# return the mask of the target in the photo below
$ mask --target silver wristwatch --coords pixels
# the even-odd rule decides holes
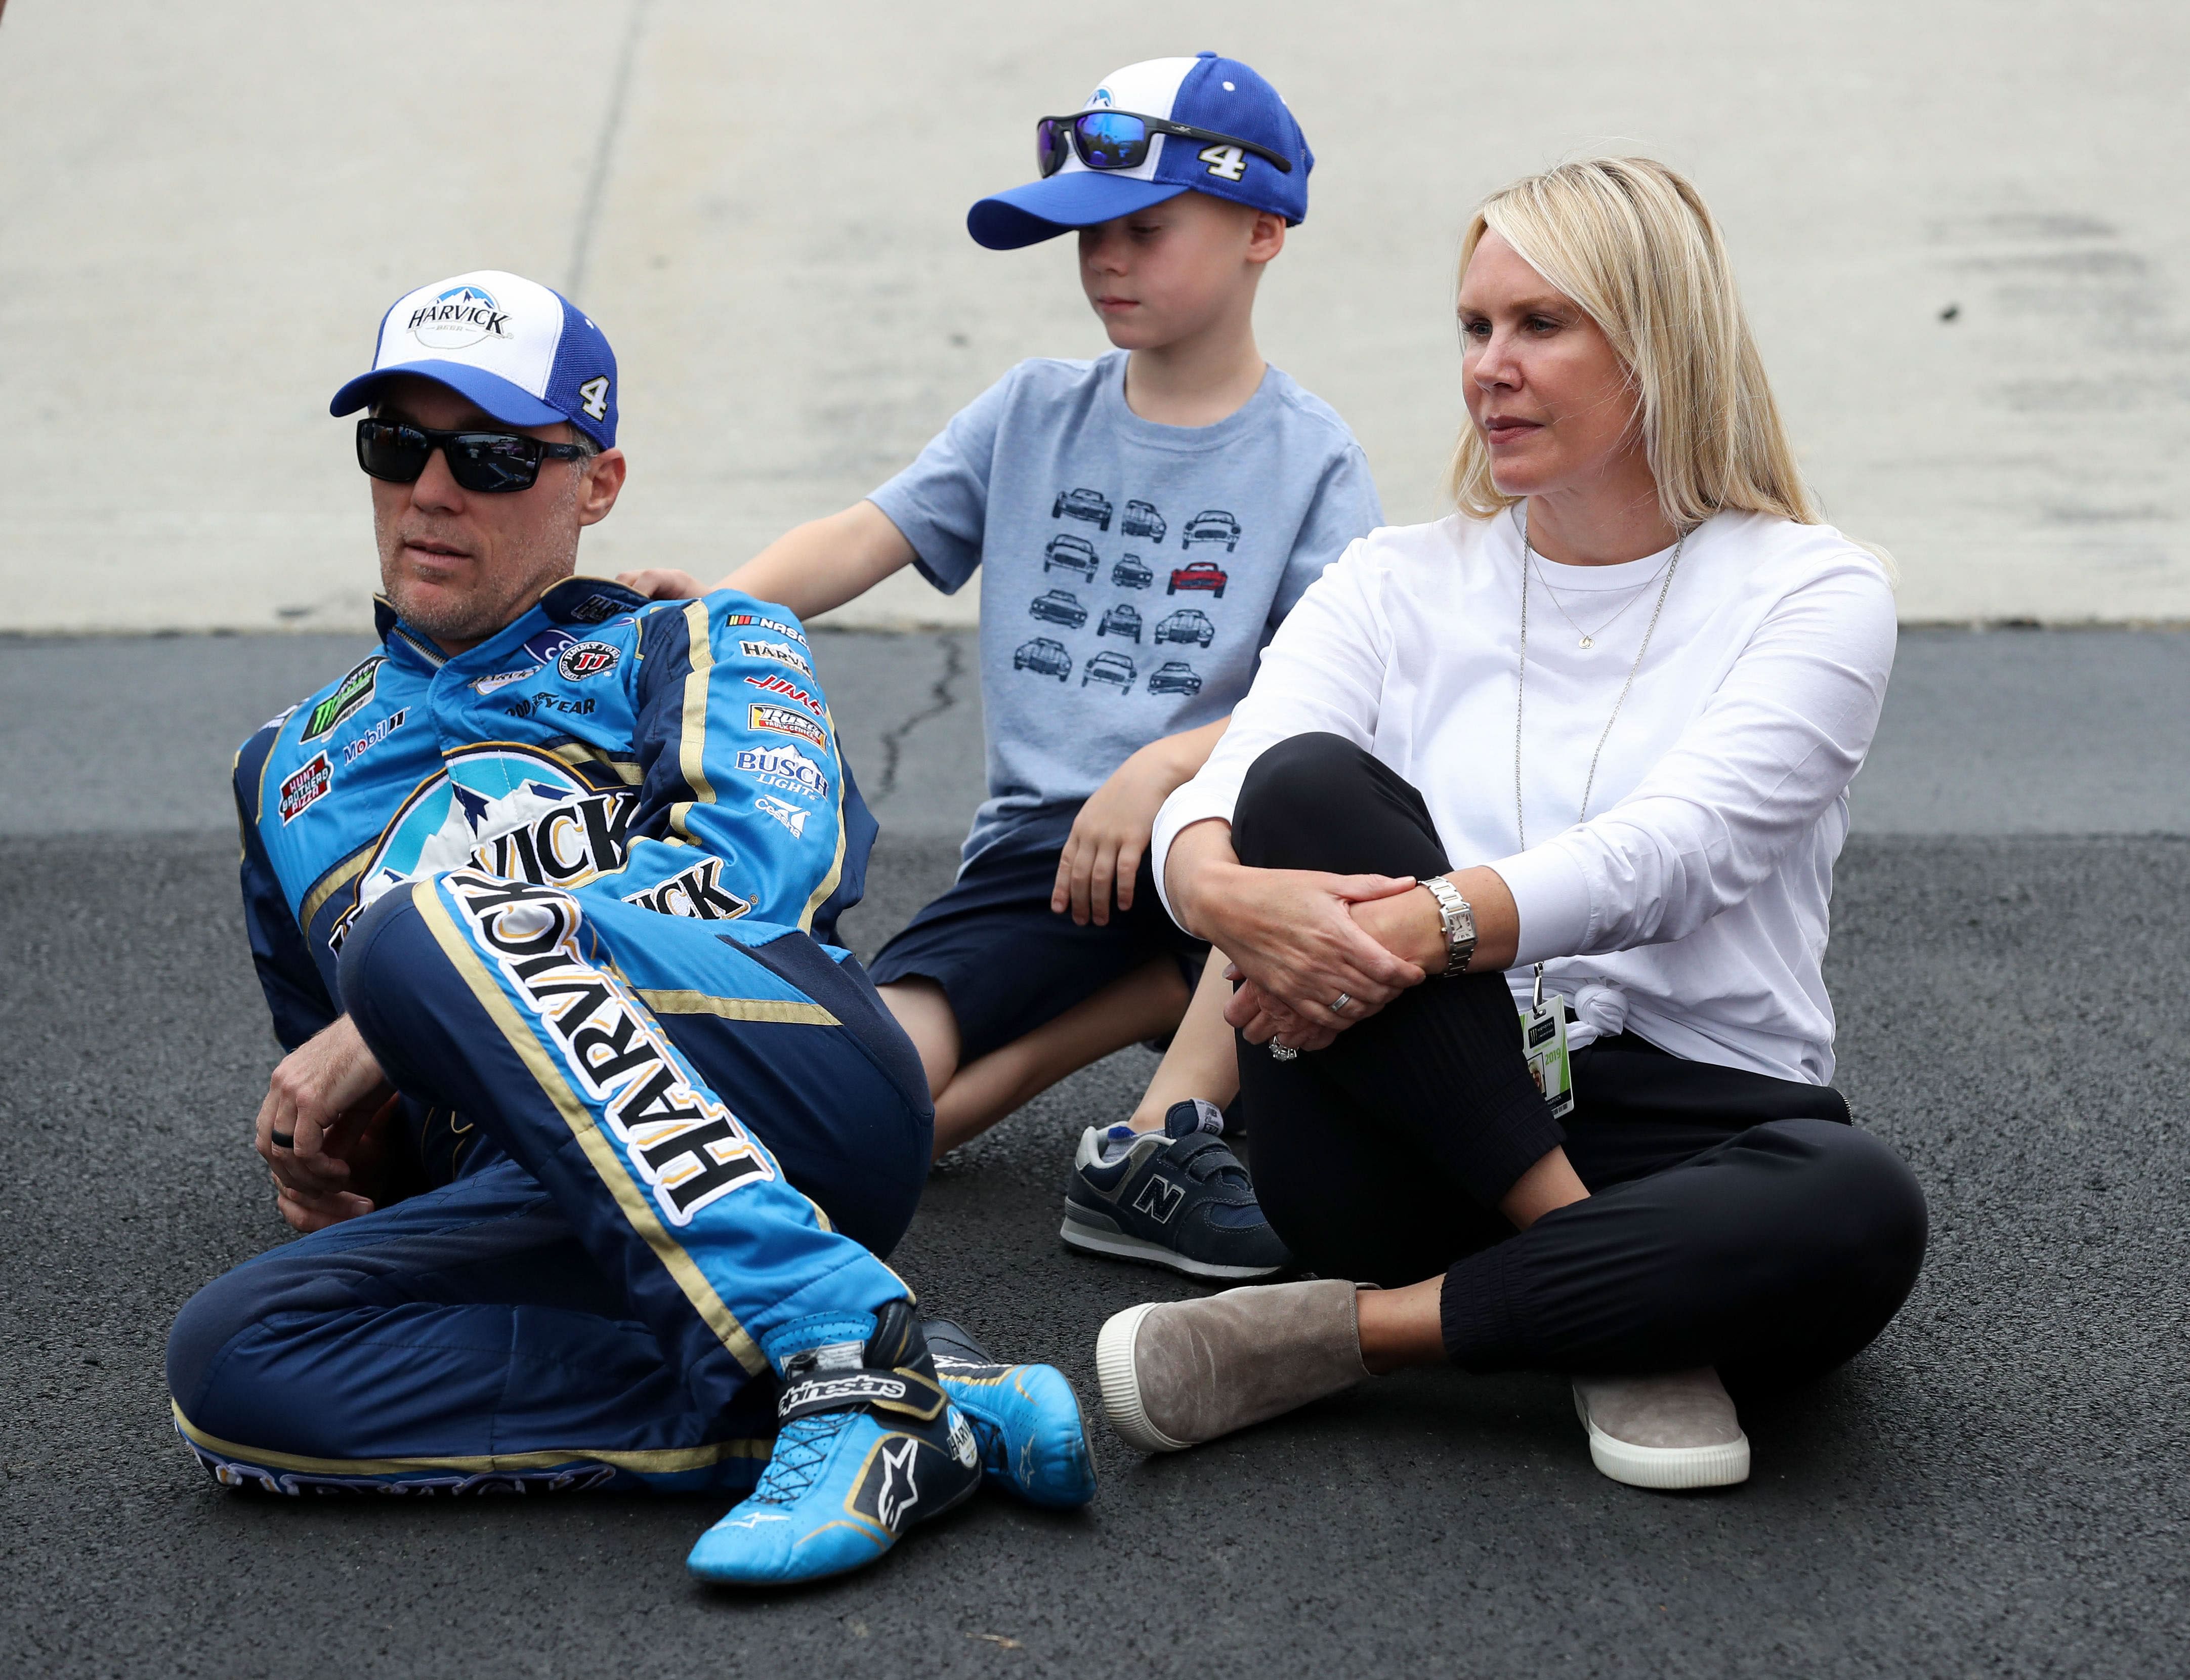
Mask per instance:
[[[1439,876],[1421,880],[1419,884],[1432,895],[1438,905],[1445,940],[1447,961],[1440,978],[1451,978],[1464,973],[1478,942],[1472,908],[1450,880]]]

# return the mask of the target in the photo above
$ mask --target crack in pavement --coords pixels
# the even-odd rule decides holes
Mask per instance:
[[[870,803],[878,803],[890,797],[896,788],[905,740],[916,727],[953,708],[958,701],[952,687],[965,673],[965,661],[958,638],[942,632],[933,638],[945,653],[944,670],[929,689],[930,704],[880,735],[882,761],[880,788]]]

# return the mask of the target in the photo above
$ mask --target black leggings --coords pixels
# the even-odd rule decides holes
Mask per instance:
[[[1523,1059],[1516,1009],[1503,975],[1489,973],[1416,986],[1323,1050],[1282,1064],[1242,1038],[1238,1049],[1255,1181],[1265,1214],[1304,1266],[1319,1273],[1397,1287],[1444,1272],[1443,1332],[1452,1361],[1477,1372],[1518,1368],[1608,1373],[1717,1365],[1730,1386],[1776,1386],[1830,1370],[1874,1340],[1912,1289],[1926,1245],[1926,1207],[1913,1174],[1885,1144],[1854,1128],[1838,1092],[1672,1056],[1628,1033],[1590,1045],[1573,1057],[1575,1107],[1563,1126],[1550,1117]],[[1247,775],[1233,819],[1234,850],[1251,866],[1431,876],[1450,867],[1418,791],[1342,737],[1314,733],[1286,740],[1262,756]],[[1529,1166],[1559,1144],[1591,1195],[1516,1234],[1495,1206]]]

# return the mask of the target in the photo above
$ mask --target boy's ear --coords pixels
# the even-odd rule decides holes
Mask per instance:
[[[1287,230],[1284,219],[1276,213],[1266,211],[1257,211],[1251,235],[1246,257],[1251,263],[1266,263],[1279,253],[1285,243]]]

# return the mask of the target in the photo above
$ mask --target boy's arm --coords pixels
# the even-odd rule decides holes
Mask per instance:
[[[1062,852],[1050,905],[1054,913],[1069,912],[1077,924],[1107,925],[1113,899],[1121,912],[1132,909],[1138,867],[1149,849],[1156,814],[1171,793],[1197,774],[1229,724],[1228,717],[1149,743],[1128,758],[1082,805]]]
[[[794,527],[713,587],[738,589],[757,599],[786,605],[804,621],[850,601],[914,559],[915,549],[901,531],[871,500],[862,500],[842,512]]]
[[[783,604],[803,621],[848,602],[915,559],[915,549],[899,530],[871,501],[863,500],[844,511],[794,527],[713,586],[705,586],[686,571],[651,568],[620,574],[616,581],[653,599],[693,599],[713,588],[734,587],[760,599]]]

